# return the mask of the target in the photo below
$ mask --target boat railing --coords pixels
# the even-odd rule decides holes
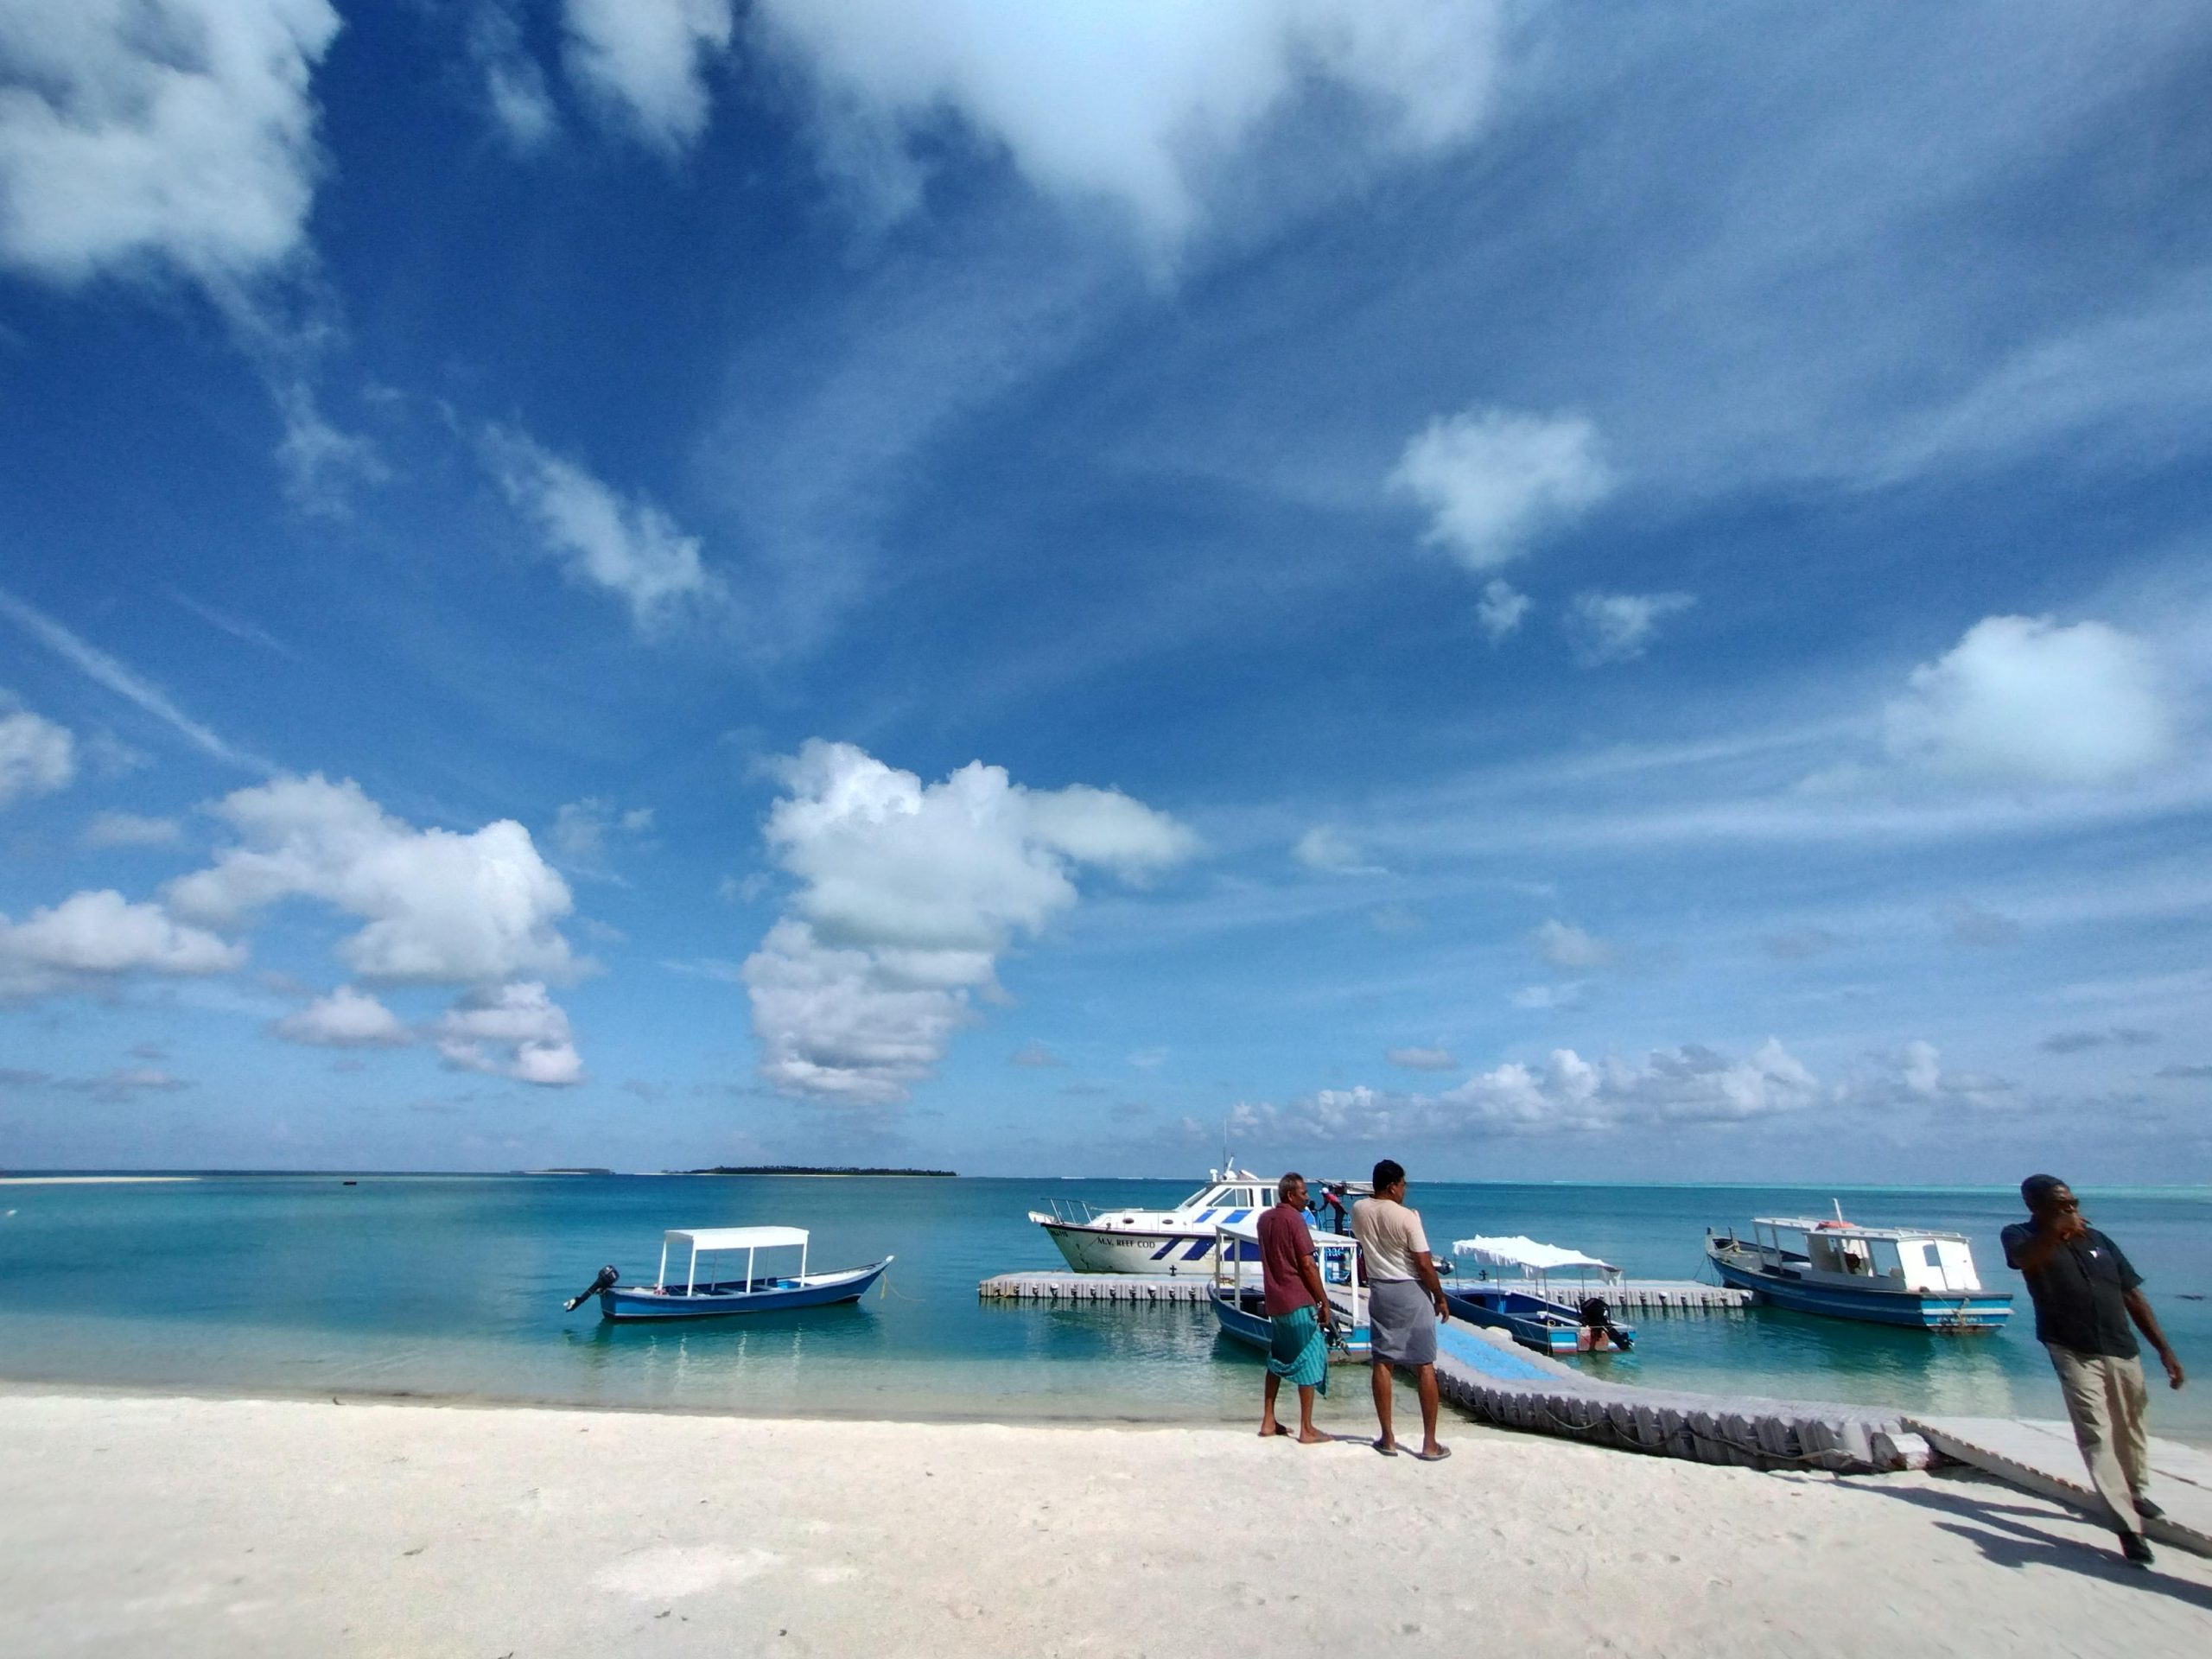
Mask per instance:
[[[1065,1198],[1057,1198],[1048,1200],[1050,1211],[1055,1220],[1064,1224],[1081,1226],[1094,1224],[1098,1212],[1093,1205],[1083,1200]]]

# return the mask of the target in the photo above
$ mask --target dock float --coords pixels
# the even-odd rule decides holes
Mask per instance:
[[[1211,1287],[1211,1274],[1180,1277],[1039,1270],[994,1275],[979,1282],[980,1300],[1071,1304],[1205,1304]],[[1592,1294],[1603,1294],[1612,1308],[1663,1313],[1726,1312],[1750,1306],[1751,1293],[1689,1281],[1637,1281],[1592,1288]],[[1510,1288],[1523,1288],[1519,1281],[1495,1281]]]
[[[1974,1466],[2012,1484],[2073,1507],[2103,1521],[2108,1518],[2104,1503],[2092,1488],[2069,1423],[2025,1419],[1908,1416],[1907,1426],[1925,1438],[1941,1457]],[[2166,1511],[2161,1519],[2145,1522],[2145,1533],[2153,1541],[2212,1557],[2212,1453],[2154,1437],[2147,1442],[2153,1481],[2150,1495]]]
[[[1164,1277],[1116,1274],[1086,1274],[1064,1270],[1010,1273],[987,1278],[979,1283],[978,1293],[981,1300],[1055,1304],[1179,1304],[1204,1306],[1212,1289],[1211,1274],[1191,1277]]]
[[[1478,1421],[1594,1444],[1706,1463],[1767,1469],[1818,1468],[1838,1473],[1872,1473],[1924,1467],[1933,1459],[1929,1445],[1895,1412],[1873,1408],[1660,1389],[1605,1382],[1516,1344],[1506,1333],[1477,1327],[1455,1319],[1439,1325],[1438,1380],[1443,1397]]]
[[[1740,1310],[1754,1305],[1752,1292],[1693,1281],[1628,1280],[1611,1283],[1591,1283],[1586,1287],[1535,1280],[1497,1279],[1473,1282],[1458,1274],[1446,1283],[1448,1290],[1455,1284],[1478,1282],[1544,1297],[1572,1306],[1586,1294],[1604,1297],[1611,1309],[1669,1313],[1721,1312]]]

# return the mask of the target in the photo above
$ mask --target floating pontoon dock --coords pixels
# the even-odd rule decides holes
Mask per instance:
[[[2107,1512],[2090,1485],[2069,1423],[2022,1419],[1910,1416],[1904,1421],[1945,1458],[1972,1465],[2007,1482],[2104,1519]],[[2149,1495],[2166,1511],[2161,1519],[2145,1522],[2146,1534],[2152,1541],[2212,1557],[2212,1453],[2154,1437],[2147,1442],[2153,1483]]]
[[[1062,1304],[1106,1303],[1129,1304],[1166,1303],[1205,1304],[1211,1287],[1211,1275],[1167,1277],[1115,1274],[1086,1274],[1062,1270],[1011,1273],[984,1279],[977,1287],[981,1300]],[[1687,1281],[1635,1281],[1592,1287],[1592,1294],[1602,1294],[1613,1308],[1687,1313],[1731,1311],[1749,1306],[1750,1293]],[[1484,1281],[1510,1289],[1524,1288],[1521,1281]]]
[[[1116,1274],[1087,1274],[1067,1271],[1038,1271],[1000,1274],[982,1281],[977,1290],[982,1300],[1062,1304],[1109,1303],[1137,1305],[1179,1303],[1202,1306],[1211,1291],[1211,1274],[1171,1277]]]
[[[1605,1382],[1518,1346],[1503,1332],[1486,1331],[1453,1319],[1439,1326],[1438,1380],[1445,1399],[1483,1421],[1602,1445],[1707,1463],[1768,1468],[1816,1467],[1839,1473],[1878,1472],[1925,1466],[1931,1458],[1927,1442],[1906,1428],[1899,1414],[1872,1408],[1657,1389]]]

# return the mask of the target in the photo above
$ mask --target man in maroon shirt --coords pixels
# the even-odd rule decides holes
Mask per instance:
[[[1325,1332],[1334,1332],[1333,1314],[1319,1274],[1313,1243],[1303,1216],[1307,1185],[1300,1173],[1285,1173],[1277,1185],[1277,1202],[1257,1223],[1266,1312],[1273,1326],[1261,1432],[1263,1438],[1291,1433],[1275,1419],[1280,1382],[1287,1376],[1300,1392],[1300,1425],[1297,1438],[1300,1444],[1322,1444],[1332,1438],[1314,1429],[1311,1416],[1316,1390],[1325,1394],[1328,1345]]]

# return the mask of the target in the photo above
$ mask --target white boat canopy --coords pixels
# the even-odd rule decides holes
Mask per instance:
[[[753,1227],[671,1230],[664,1234],[665,1245],[705,1252],[710,1251],[804,1247],[810,1236],[806,1230],[774,1226]]]
[[[1608,1277],[1618,1276],[1621,1268],[1577,1250],[1538,1243],[1524,1236],[1484,1236],[1453,1242],[1453,1255],[1466,1255],[1487,1265],[1514,1268],[1537,1274],[1568,1268],[1593,1269]]]
[[[790,1227],[762,1226],[695,1230],[670,1230],[665,1232],[656,1290],[666,1290],[669,1255],[671,1249],[690,1252],[684,1294],[692,1294],[697,1283],[697,1261],[702,1253],[747,1251],[746,1283],[749,1288],[754,1279],[754,1252],[760,1249],[796,1248],[801,1250],[799,1279],[805,1280],[809,1231]]]

